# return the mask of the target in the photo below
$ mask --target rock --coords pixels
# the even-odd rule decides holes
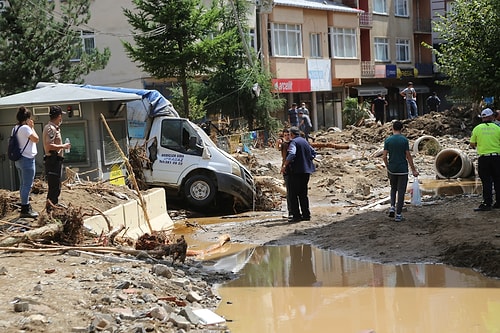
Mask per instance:
[[[171,269],[167,266],[165,265],[157,264],[152,267],[152,273],[158,276],[160,276],[168,278],[168,279],[172,278],[172,273]]]
[[[14,305],[14,311],[17,312],[24,312],[29,311],[29,304],[28,302],[20,301],[21,302],[16,302]]]

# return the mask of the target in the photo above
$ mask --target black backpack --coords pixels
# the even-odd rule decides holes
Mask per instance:
[[[19,160],[22,156],[22,154],[26,148],[27,145],[29,141],[29,138],[25,145],[22,151],[21,151],[17,137],[17,133],[21,126],[18,126],[18,128],[14,130],[13,130],[12,134],[9,138],[8,147],[8,156],[11,161],[15,161]]]

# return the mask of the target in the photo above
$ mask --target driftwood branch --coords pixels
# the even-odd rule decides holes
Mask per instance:
[[[63,228],[63,225],[58,223],[52,223],[42,227],[27,231],[18,235],[10,235],[0,240],[0,247],[2,248],[12,246],[23,242],[27,240],[32,241],[36,240],[49,239],[53,239],[55,234],[62,232]]]
[[[141,207],[144,213],[145,219],[151,233],[154,231],[151,225],[148,213],[147,214],[146,204],[137,183],[133,169],[127,157],[123,152],[120,147],[107,123],[105,117],[101,112],[100,116],[112,140],[120,154],[125,163],[126,167],[135,190],[137,191]]]
[[[327,148],[344,149],[348,149],[350,148],[348,144],[339,144],[328,142],[314,142],[309,144],[315,148]]]

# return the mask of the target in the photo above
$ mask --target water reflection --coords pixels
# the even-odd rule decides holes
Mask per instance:
[[[456,179],[444,180],[428,179],[424,179],[420,181],[423,194],[434,194],[438,196],[448,196],[477,194],[481,194],[482,192],[481,182],[475,179]]]
[[[253,250],[244,251],[237,256],[247,257],[245,266],[239,266],[241,277],[219,288],[222,301],[216,312],[229,320],[228,325],[232,332],[362,332],[370,329],[380,332],[500,332],[500,281],[486,278],[470,270],[455,268],[443,265],[408,264],[393,266],[355,260],[343,257],[305,245],[279,247],[258,247]]]

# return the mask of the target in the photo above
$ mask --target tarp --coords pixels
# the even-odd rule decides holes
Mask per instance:
[[[160,93],[156,90],[135,89],[131,88],[113,87],[104,86],[84,85],[80,86],[89,89],[93,89],[103,91],[117,92],[121,93],[134,94],[142,97],[143,100],[147,100],[150,104],[148,117],[152,117],[161,116],[180,117],[170,101],[167,99]]]
[[[85,89],[78,85],[71,84],[51,83],[41,83],[33,90],[11,95],[0,98],[0,109],[4,109],[16,107],[23,105],[28,106],[56,105],[59,104],[70,104],[78,102],[118,101],[127,101],[140,100],[141,96],[134,94],[109,91],[104,91]]]

